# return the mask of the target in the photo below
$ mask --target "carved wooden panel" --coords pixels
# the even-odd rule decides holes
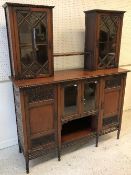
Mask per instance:
[[[121,85],[121,76],[111,76],[113,77],[109,77],[105,82],[105,88],[110,88],[117,87]]]
[[[43,86],[38,86],[29,88],[26,90],[28,94],[28,99],[29,103],[31,103],[44,100],[54,99],[55,94],[54,93],[54,87],[51,85],[47,85]]]
[[[45,145],[50,143],[55,142],[55,134],[49,134],[51,135],[47,135],[34,139],[33,139],[31,143],[32,143],[32,147],[35,147]]]
[[[113,116],[111,117],[103,118],[103,126],[111,125],[114,124],[118,124],[119,120],[118,121],[118,116]]]

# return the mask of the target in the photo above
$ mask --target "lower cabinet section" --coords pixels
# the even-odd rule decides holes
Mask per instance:
[[[58,155],[58,161],[61,157],[61,153],[64,148],[76,145],[80,145],[88,142],[91,137],[94,137],[96,146],[98,146],[98,140],[100,135],[106,134],[117,130],[117,138],[119,138],[121,126],[122,114],[123,103],[124,97],[124,93],[126,78],[126,73],[121,74],[100,76],[72,80],[68,80],[53,84],[53,83],[31,86],[18,89],[14,85],[14,89],[18,132],[18,139],[20,151],[24,153],[26,164],[27,174],[29,171],[29,160],[38,157],[42,155],[46,155],[52,152]]]

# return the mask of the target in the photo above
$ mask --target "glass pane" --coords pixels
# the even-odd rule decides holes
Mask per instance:
[[[48,72],[48,51],[47,32],[47,16],[46,12],[41,12],[21,11],[17,11],[17,18],[19,34],[20,47],[21,57],[21,66],[23,75],[31,74],[32,76],[40,74],[47,74]]]
[[[77,87],[78,89],[77,84],[73,84],[75,85],[71,85],[64,88],[64,115],[68,115],[73,114],[77,112]]]
[[[102,15],[100,21],[100,25],[99,42],[99,59],[98,63],[99,67],[105,67],[103,68],[110,67],[114,67],[115,62],[116,46],[117,34],[119,18],[118,16],[112,16]]]
[[[84,86],[84,100],[83,98],[84,102],[83,101],[84,104],[84,112],[87,112],[92,111],[96,109],[96,83],[95,82],[93,83],[85,83]]]

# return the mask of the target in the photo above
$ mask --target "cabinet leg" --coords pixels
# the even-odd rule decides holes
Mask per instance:
[[[19,152],[20,153],[22,153],[21,145],[18,139]]]
[[[117,139],[119,139],[120,135],[120,129],[118,129],[117,134]]]
[[[26,173],[29,174],[29,158],[27,156],[25,160],[26,166]]]
[[[22,153],[22,150],[20,144],[19,147],[19,153]]]
[[[59,147],[58,149],[58,161],[62,160],[61,159],[61,152]]]
[[[98,147],[99,134],[100,133],[96,133],[96,147]]]

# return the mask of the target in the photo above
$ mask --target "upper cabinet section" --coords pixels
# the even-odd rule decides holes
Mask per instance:
[[[52,11],[52,6],[27,5],[10,3],[7,3],[4,5],[7,24],[8,36],[10,52],[11,63],[12,67],[12,75],[17,79],[22,79],[40,77],[49,76],[53,75],[54,71],[53,56],[53,34]]]
[[[85,50],[84,67],[85,69],[94,70],[101,69],[118,67],[119,61],[120,44],[121,40],[122,24],[123,20],[123,16],[125,11],[120,11],[100,10],[91,10],[85,12],[85,28],[86,26],[85,33]]]

